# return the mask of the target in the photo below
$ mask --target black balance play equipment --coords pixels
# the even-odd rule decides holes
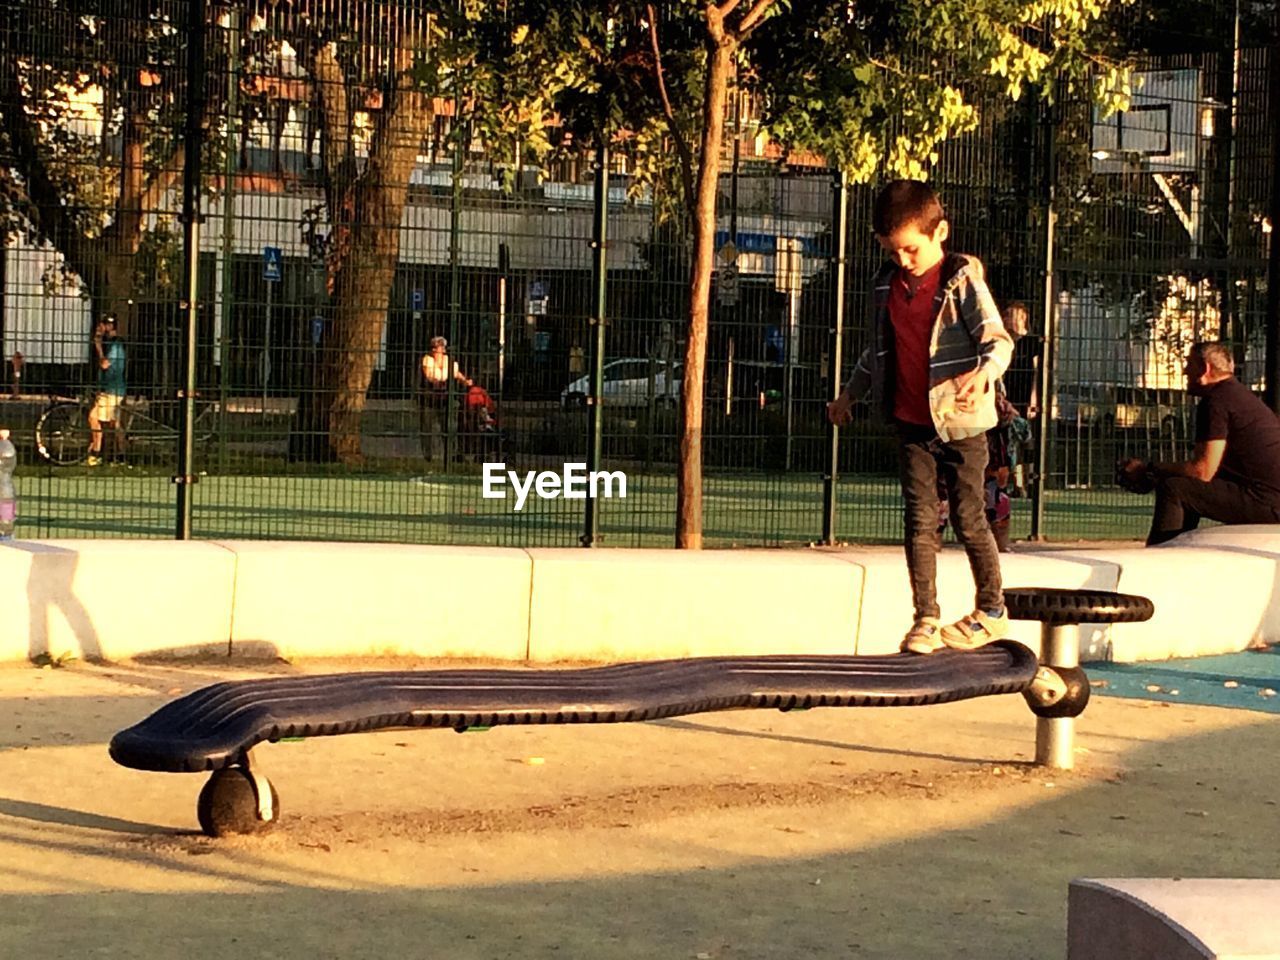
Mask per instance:
[[[1093,590],[1011,589],[1005,592],[1010,618],[1042,622],[1042,658],[1017,642],[1001,641],[972,652],[943,651],[933,655],[712,657],[619,664],[584,669],[554,670],[528,668],[375,672],[277,678],[217,683],[175,700],[111,739],[110,754],[121,765],[148,771],[212,773],[196,804],[200,825],[209,836],[264,830],[279,819],[279,798],[272,784],[249,764],[251,748],[263,742],[413,727],[465,729],[522,724],[620,723],[734,709],[804,709],[818,707],[917,706],[1021,692],[1038,718],[1037,763],[1065,769],[1072,765],[1074,721],[1089,700],[1089,684],[1078,663],[1073,624],[1146,621],[1154,614],[1147,598]]]

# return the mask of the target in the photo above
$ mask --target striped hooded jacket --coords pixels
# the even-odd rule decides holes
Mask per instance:
[[[935,428],[944,442],[983,434],[997,423],[994,381],[1003,375],[1012,358],[1013,342],[1005,328],[985,281],[983,265],[976,257],[955,253],[945,256],[934,302],[935,317],[930,336],[929,406]],[[893,328],[889,316],[890,285],[898,266],[890,262],[881,267],[874,279],[871,341],[860,357],[846,388],[856,400],[872,392],[872,401],[891,422],[896,371]],[[963,411],[956,409],[954,377],[982,365],[988,368],[991,384],[973,408]]]

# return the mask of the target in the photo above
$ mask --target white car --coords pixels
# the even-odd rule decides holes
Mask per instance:
[[[677,363],[670,367],[663,362],[653,362],[645,358],[624,358],[607,362],[604,366],[603,395],[607,404],[613,406],[644,406],[649,403],[651,392],[650,375],[652,371],[652,398],[656,403],[676,405],[680,400],[682,364]],[[561,407],[569,407],[584,404],[590,392],[591,375],[587,374],[568,384],[560,395]]]

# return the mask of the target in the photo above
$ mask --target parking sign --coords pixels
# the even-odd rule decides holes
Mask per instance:
[[[263,250],[263,279],[269,282],[279,282],[282,278],[282,251],[279,247],[265,246]]]

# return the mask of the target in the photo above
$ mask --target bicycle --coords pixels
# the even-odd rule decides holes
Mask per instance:
[[[89,454],[92,434],[87,419],[94,400],[84,398],[59,400],[49,407],[38,420],[35,429],[36,446],[40,455],[50,463],[61,466],[71,466],[84,462]],[[182,400],[153,400],[137,397],[127,398],[120,405],[121,426],[124,436],[126,449],[167,446],[176,451],[181,435],[180,424]],[[208,443],[215,434],[217,402],[197,400],[193,434],[197,443]]]

